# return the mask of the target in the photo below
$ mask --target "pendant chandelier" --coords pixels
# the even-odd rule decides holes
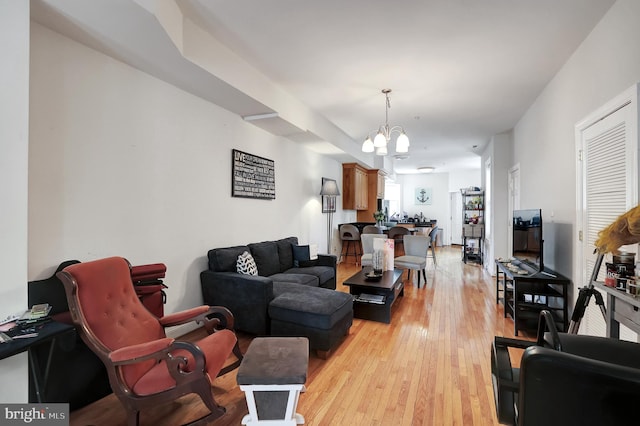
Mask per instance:
[[[390,126],[388,122],[388,112],[390,105],[389,95],[392,90],[390,89],[383,89],[382,92],[385,96],[386,100],[385,115],[385,124],[380,126],[373,140],[368,135],[362,146],[362,151],[368,153],[375,152],[376,155],[388,155],[388,146],[393,132],[397,132],[399,134],[396,140],[395,153],[407,153],[409,146],[409,139],[401,126]]]

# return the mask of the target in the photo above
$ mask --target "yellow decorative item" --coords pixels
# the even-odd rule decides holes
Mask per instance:
[[[631,209],[619,217],[609,226],[598,233],[598,238],[595,242],[597,252],[602,253],[618,253],[618,248],[624,245],[640,243],[640,205]]]

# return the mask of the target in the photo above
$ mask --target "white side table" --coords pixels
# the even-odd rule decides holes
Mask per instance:
[[[309,349],[308,339],[304,337],[260,337],[252,341],[243,359],[238,371],[237,380],[241,390],[245,392],[249,414],[245,415],[241,423],[248,426],[270,425],[275,426],[294,426],[305,422],[304,417],[296,412],[297,405],[300,393],[305,391],[305,385],[308,367]]]

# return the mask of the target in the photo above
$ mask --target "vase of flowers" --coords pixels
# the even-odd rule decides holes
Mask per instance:
[[[373,213],[373,216],[376,222],[377,226],[379,226],[379,227],[383,225],[383,221],[385,217],[384,211],[378,210]]]

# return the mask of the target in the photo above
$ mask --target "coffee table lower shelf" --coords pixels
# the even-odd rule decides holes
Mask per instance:
[[[403,272],[398,269],[391,271],[385,271],[382,278],[378,281],[370,281],[366,279],[365,274],[370,272],[371,268],[365,268],[343,282],[343,284],[350,287],[350,293],[354,298],[354,317],[357,318],[381,322],[389,324],[391,321],[391,308],[399,296],[404,296],[404,284],[401,278]]]

